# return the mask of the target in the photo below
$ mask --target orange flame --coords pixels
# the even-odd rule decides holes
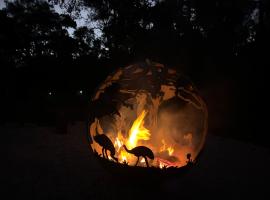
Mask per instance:
[[[137,146],[139,140],[149,140],[151,135],[149,130],[148,129],[144,127],[144,119],[147,113],[144,109],[142,112],[133,123],[133,124],[129,132],[129,136],[128,139],[125,139],[121,133],[120,131],[118,134],[118,136],[115,141],[114,145],[118,154],[118,155],[120,162],[131,162],[134,160],[130,154],[128,154],[122,147],[124,143],[126,145],[128,149],[131,149]],[[145,162],[146,161],[142,160],[141,163]]]
[[[162,145],[160,149],[160,153],[161,152],[167,151],[170,157],[171,155],[172,157],[174,150],[174,148],[170,146],[167,147],[167,145],[164,139],[162,139]]]
[[[168,147],[167,150],[170,156],[173,154],[174,150],[172,147]]]
[[[144,127],[144,119],[147,113],[144,109],[141,114],[139,116],[134,122],[129,132],[129,138],[127,144],[126,144],[128,148],[132,148],[136,147],[138,140],[149,140],[151,135],[149,131],[149,130]]]

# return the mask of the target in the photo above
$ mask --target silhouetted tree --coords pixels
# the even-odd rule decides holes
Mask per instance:
[[[4,109],[9,109],[6,113],[10,115],[15,111],[15,113],[22,113],[26,119],[26,113],[30,113],[31,111],[38,112],[37,110],[46,109],[42,104],[46,99],[43,95],[48,95],[49,90],[57,90],[58,94],[68,91],[74,91],[80,84],[81,79],[73,78],[82,74],[87,74],[82,70],[74,70],[77,66],[79,58],[85,55],[89,55],[91,50],[90,44],[94,44],[90,39],[94,39],[88,32],[84,32],[77,34],[81,29],[76,30],[76,23],[69,15],[56,13],[52,6],[45,1],[33,0],[18,0],[9,2],[6,5],[0,12],[0,40],[1,44],[0,49],[1,83],[1,91],[4,95],[6,102]],[[68,29],[75,29],[76,36],[72,37],[69,33]],[[93,57],[98,57],[92,55],[92,57],[88,58],[88,62],[94,59]],[[72,101],[65,95],[61,97]],[[87,65],[84,70],[90,67]],[[32,109],[37,106],[39,109]],[[61,103],[62,104],[68,101],[67,100]]]
[[[168,65],[176,66],[191,78],[199,88],[217,86],[216,82],[223,82],[222,86],[231,88],[220,88],[219,91],[230,91],[224,96],[232,98],[235,107],[227,105],[226,110],[230,111],[229,127],[238,128],[238,134],[259,138],[259,134],[254,134],[268,123],[261,123],[267,113],[264,106],[268,101],[267,94],[268,76],[267,69],[269,65],[270,3],[266,0],[214,0],[101,0],[50,0],[46,1],[38,0],[17,0],[8,2],[4,9],[0,11],[0,41],[1,91],[8,97],[6,102],[11,102],[10,99],[18,101],[26,96],[33,101],[27,104],[32,105],[37,94],[50,88],[73,95],[78,88],[83,86],[91,91],[111,72],[113,68],[147,58]],[[77,28],[74,19],[82,12],[88,12],[90,22],[84,27]],[[61,95],[62,99],[57,102],[63,104],[74,100],[71,95]],[[64,9],[66,14],[58,14],[53,8],[54,4],[58,4]],[[261,124],[250,128],[245,124]],[[16,107],[26,107],[24,102]],[[41,95],[39,101],[46,99]],[[99,66],[99,70],[95,70],[94,66]],[[56,98],[52,98],[48,101],[53,102]],[[251,117],[250,112],[256,113]],[[100,34],[95,35],[97,29]],[[214,99],[212,103],[219,102]],[[258,106],[258,95],[260,102]]]
[[[81,9],[85,6],[91,8],[94,12],[89,16],[99,24],[102,30],[102,36],[103,46],[106,47],[108,56],[117,62],[121,59],[124,63],[133,59],[142,59],[149,57],[159,61],[181,63],[188,66],[190,71],[193,65],[198,65],[198,63],[190,58],[191,55],[201,61],[206,53],[205,49],[209,50],[211,54],[215,54],[221,58],[225,57],[238,55],[241,49],[259,40],[261,30],[267,28],[269,33],[269,9],[269,4],[266,0],[232,1],[228,1],[218,0],[214,1],[184,0],[112,0],[107,0],[101,1],[97,0],[89,1],[84,0],[76,1],[56,1],[54,3],[59,2],[67,7],[75,9]]]

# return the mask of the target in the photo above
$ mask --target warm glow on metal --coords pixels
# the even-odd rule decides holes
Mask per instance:
[[[108,77],[100,86],[94,95],[91,101],[91,107],[93,104],[93,110],[89,119],[89,141],[92,149],[96,156],[121,164],[132,166],[166,168],[182,167],[188,164],[197,158],[204,145],[208,124],[208,115],[207,108],[197,89],[189,79],[179,72],[174,69],[168,68],[164,65],[147,60],[147,61],[138,63],[119,69]],[[77,91],[77,95],[82,95],[86,92],[81,88]],[[46,95],[56,95],[51,89]]]

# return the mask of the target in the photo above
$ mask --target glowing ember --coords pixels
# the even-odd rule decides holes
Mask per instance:
[[[159,167],[162,168],[172,167],[176,167],[177,165],[173,163],[163,159],[159,158],[157,158],[158,164],[159,162]]]
[[[113,158],[109,155],[108,154],[108,159],[111,161],[113,161]]]
[[[160,162],[159,163],[159,168],[161,168],[162,169],[167,167],[164,163]]]

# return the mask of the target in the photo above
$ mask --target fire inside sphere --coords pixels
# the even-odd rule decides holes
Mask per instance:
[[[207,109],[205,104],[199,95],[193,83],[175,70],[158,63],[148,62],[136,64],[121,68],[107,78],[97,89],[91,100],[91,111],[89,123],[89,139],[91,148],[95,154],[112,162],[133,166],[168,168],[169,167],[181,167],[189,164],[195,162],[198,155],[202,149],[205,140],[207,129]]]

